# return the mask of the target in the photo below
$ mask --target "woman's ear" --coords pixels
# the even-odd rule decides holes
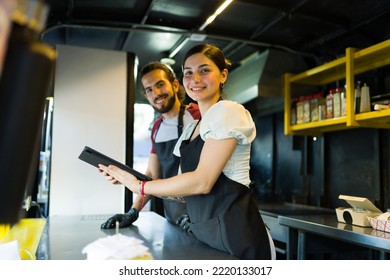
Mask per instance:
[[[227,69],[223,69],[225,70],[221,71],[221,84],[225,84],[228,76],[228,71]]]

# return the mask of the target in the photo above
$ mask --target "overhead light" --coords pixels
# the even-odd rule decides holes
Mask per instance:
[[[204,30],[207,26],[213,22],[217,16],[221,14],[233,1],[234,0],[226,0],[214,13],[214,14],[209,17],[206,21],[199,29],[200,31]]]
[[[233,1],[234,0],[225,0],[225,2],[221,4],[218,8],[214,13],[214,14],[209,17],[206,21],[198,30],[198,31],[202,31],[210,24],[214,21],[216,17],[222,13]],[[201,34],[197,34],[197,35],[192,34],[191,36],[186,38],[174,49],[170,52],[169,57],[169,58],[173,58],[183,47],[187,42],[190,39],[195,39],[195,41],[200,41],[200,39],[204,40],[206,37],[206,35],[201,36]]]

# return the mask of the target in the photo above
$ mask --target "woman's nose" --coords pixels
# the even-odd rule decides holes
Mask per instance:
[[[192,77],[192,80],[196,81],[200,81],[200,77],[201,77],[199,73],[197,72],[195,72]]]

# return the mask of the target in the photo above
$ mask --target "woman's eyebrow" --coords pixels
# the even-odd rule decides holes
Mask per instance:
[[[203,68],[201,67],[211,66],[208,64],[203,64],[201,65],[200,65],[196,68]],[[182,69],[190,69],[193,67],[185,67]]]

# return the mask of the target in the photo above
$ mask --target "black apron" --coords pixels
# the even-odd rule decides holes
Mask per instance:
[[[180,158],[174,155],[173,151],[177,141],[177,139],[171,139],[173,140],[158,143],[154,143],[156,154],[157,154],[162,171],[161,178],[168,178],[177,175],[178,170],[180,162]],[[187,207],[185,203],[167,199],[162,199],[163,208],[163,212],[166,219],[172,223],[176,223],[176,222],[180,216],[187,214]],[[180,111],[178,117],[178,138],[182,134],[183,126],[183,119],[185,108],[185,106],[181,106]],[[158,202],[159,200],[155,199],[155,209],[158,214]],[[157,134],[159,128],[158,126],[156,133]]]
[[[188,196],[186,199],[189,216],[191,221],[190,228],[196,238],[212,247],[231,254],[241,259],[271,259],[270,244],[266,229],[258,209],[251,195],[250,189],[243,185],[230,179],[222,173],[209,194]],[[195,170],[198,164],[201,152],[204,142],[199,135],[193,141],[187,140],[182,142],[181,147],[181,168],[183,173]]]

